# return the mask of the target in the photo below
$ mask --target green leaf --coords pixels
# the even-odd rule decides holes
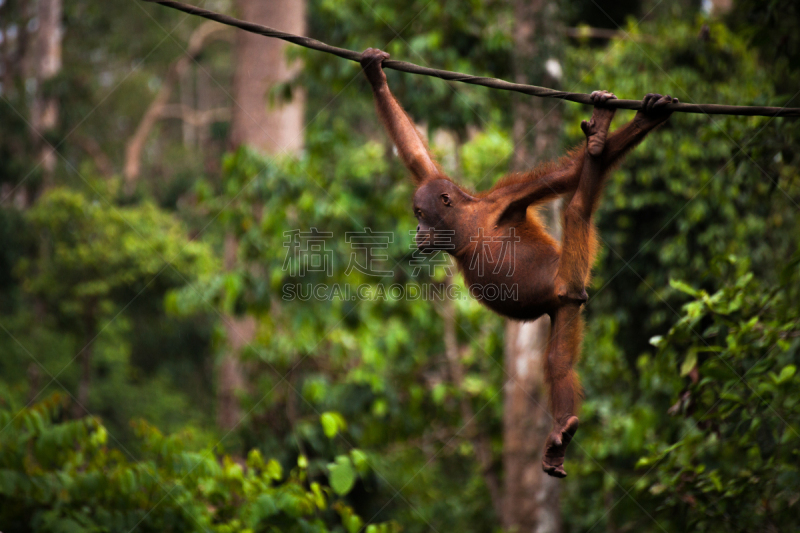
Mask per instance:
[[[741,396],[733,392],[722,392],[719,396],[720,399],[743,404],[745,403]]]
[[[709,478],[718,492],[723,492],[723,486],[718,471],[715,470],[709,473]]]
[[[261,494],[256,499],[254,503],[255,512],[254,515],[254,521],[253,526],[257,525],[260,520],[275,515],[279,511],[274,499],[270,494]]]
[[[352,461],[359,473],[366,473],[369,469],[369,465],[367,455],[362,451],[358,449],[351,449],[350,454]]]
[[[695,289],[683,282],[678,280],[670,279],[669,283],[671,287],[679,291],[690,295],[694,297],[698,297],[701,296],[702,292]]]
[[[432,399],[437,405],[441,405],[444,401],[447,394],[447,389],[445,383],[436,383],[431,391]]]
[[[326,501],[325,496],[318,482],[312,482],[310,486],[312,492],[314,496],[315,503],[319,509],[324,510],[326,507]]]
[[[336,436],[340,430],[346,430],[346,423],[343,417],[338,412],[326,412],[320,415],[320,420],[324,433],[328,438],[332,438]]]
[[[792,379],[796,372],[796,365],[788,365],[783,368],[778,376],[774,380],[777,385],[780,385],[789,381]]]
[[[651,337],[649,340],[649,344],[650,344],[655,347],[659,347],[663,340],[663,336],[658,335]]]
[[[477,376],[473,375],[469,375],[464,378],[462,385],[463,390],[469,394],[473,396],[479,395],[482,391],[486,389],[487,385],[485,381],[481,378]]]
[[[387,402],[383,399],[378,399],[373,403],[372,410],[372,414],[378,417],[382,417],[386,415],[388,408]]]
[[[697,364],[697,354],[696,350],[692,347],[687,354],[685,359],[681,366],[680,375],[683,377],[687,376]]]
[[[363,523],[360,517],[352,513],[346,520],[346,526],[349,533],[357,533],[361,530]]]
[[[338,432],[338,428],[335,419],[331,413],[326,413],[321,414],[320,419],[325,435],[329,438],[335,437]]]
[[[249,468],[260,469],[265,468],[265,464],[262,456],[259,450],[253,449],[248,453],[247,464]]]
[[[331,487],[338,495],[343,496],[347,494],[352,488],[355,482],[355,473],[350,459],[347,456],[341,455],[336,458],[335,463],[330,463],[328,467],[330,474],[330,483]]]
[[[266,466],[266,472],[267,476],[274,480],[279,481],[282,477],[282,468],[279,462],[273,459],[271,459]]]

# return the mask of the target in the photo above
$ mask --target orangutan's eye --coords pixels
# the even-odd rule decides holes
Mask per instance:
[[[444,205],[449,206],[451,206],[451,203],[449,194],[445,193],[444,193],[442,194],[441,195],[441,199]]]

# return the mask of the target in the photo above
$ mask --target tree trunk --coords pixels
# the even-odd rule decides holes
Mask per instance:
[[[38,29],[35,39],[34,50],[35,55],[34,64],[36,80],[36,90],[31,104],[30,121],[33,137],[39,147],[40,160],[44,171],[43,189],[51,186],[57,158],[55,150],[43,137],[55,128],[58,120],[58,100],[47,94],[46,84],[60,72],[62,64],[62,51],[61,47],[62,35],[61,21],[62,15],[62,0],[39,0],[37,9]]]
[[[733,6],[733,0],[711,0],[710,4],[711,4],[710,14],[718,18],[723,16],[729,13]]]
[[[218,376],[218,397],[217,422],[220,428],[227,430],[232,430],[241,422],[242,417],[239,399],[239,395],[245,386],[244,374],[239,356],[240,352],[254,339],[257,328],[257,324],[253,316],[246,315],[241,317],[228,316],[224,317],[227,342],[227,350],[220,364]]]
[[[234,107],[230,142],[234,148],[243,145],[248,145],[270,154],[299,152],[303,145],[304,94],[302,90],[294,90],[290,102],[279,96],[270,97],[270,90],[277,84],[291,80],[299,68],[299,64],[287,62],[285,52],[288,43],[277,39],[269,39],[243,31],[237,33],[236,58],[233,86]],[[298,35],[305,34],[305,0],[236,0],[239,17],[250,22],[258,23]]]
[[[227,430],[233,430],[242,418],[238,394],[243,390],[245,383],[239,355],[242,349],[254,339],[257,325],[254,317],[245,315],[240,317],[234,316],[227,316],[223,317],[227,342],[226,351],[220,363],[217,384],[217,422],[220,428]],[[227,271],[233,270],[236,266],[238,243],[232,232],[225,235],[224,250],[224,266]]]
[[[544,356],[549,329],[549,318],[545,316],[536,321],[523,323],[511,321],[507,322],[505,344],[507,382],[505,386],[504,413],[504,474],[505,488],[503,522],[505,528],[512,531],[545,533],[558,532],[561,528],[559,503],[560,481],[546,475],[541,468],[543,445],[553,422],[548,410],[547,392],[544,381]],[[557,87],[560,75],[557,3],[540,0],[514,0],[515,82]],[[513,134],[515,145],[513,170],[526,170],[557,155],[560,120],[559,102],[515,94]],[[557,200],[547,207],[547,221],[555,237],[560,238],[560,208]]]
[[[546,316],[532,322],[507,321],[505,343],[507,382],[505,388],[504,423],[504,449],[503,456],[505,476],[504,527],[509,530],[523,532],[557,532],[561,530],[559,503],[560,481],[547,475],[542,471],[541,462],[543,446],[551,425],[546,389],[543,378],[543,362],[550,322]]]
[[[270,102],[268,96],[270,89],[279,83],[290,81],[301,65],[289,65],[285,57],[286,42],[238,31],[235,54],[236,62],[233,84],[233,107],[230,142],[233,149],[245,144],[268,154],[298,153],[303,145],[304,94],[295,91],[291,102]],[[222,358],[218,383],[218,424],[225,429],[232,429],[241,419],[237,392],[245,383],[239,359],[239,352],[255,338],[256,323],[252,316],[237,317],[228,315],[224,320],[228,339],[227,351]],[[237,8],[242,19],[301,35],[305,33],[305,0],[237,0]],[[230,271],[242,266],[237,264],[238,241],[232,232],[225,236],[225,268]]]

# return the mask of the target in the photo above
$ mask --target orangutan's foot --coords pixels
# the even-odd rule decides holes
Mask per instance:
[[[579,426],[579,419],[575,416],[571,416],[561,429],[554,429],[548,437],[545,446],[545,450],[542,462],[542,469],[549,475],[554,477],[563,478],[567,476],[563,466],[566,448],[570,443]]]

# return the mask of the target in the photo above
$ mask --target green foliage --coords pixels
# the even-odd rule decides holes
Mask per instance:
[[[333,489],[359,505],[359,514],[379,520],[395,518],[396,501],[388,507],[385,503],[429,461],[406,441],[424,437],[431,424],[447,423],[455,434],[461,418],[458,401],[463,393],[480,410],[483,423],[493,414],[487,403],[500,410],[497,383],[501,382],[502,322],[469,298],[457,302],[460,335],[467,372],[464,392],[447,381],[441,327],[430,301],[384,296],[353,301],[339,298],[284,298],[287,285],[316,283],[372,287],[441,283],[442,272],[412,278],[410,266],[412,215],[407,203],[411,189],[404,171],[395,158],[388,160],[381,144],[353,139],[350,125],[336,120],[330,131],[312,130],[306,145],[307,158],[274,160],[242,148],[225,160],[225,178],[218,191],[207,181],[196,186],[201,207],[219,215],[220,231],[238,236],[240,268],[212,276],[191,287],[180,288],[167,298],[168,309],[179,314],[195,312],[211,301],[225,312],[252,312],[259,317],[258,334],[243,354],[253,371],[254,391],[241,397],[251,420],[275,417],[275,405],[295,404],[293,430],[282,437],[269,428],[249,423],[241,438],[288,463],[307,453],[310,471],[327,476]],[[331,253],[332,275],[322,272],[292,273],[286,231],[315,228],[332,233],[324,245]],[[346,240],[346,232],[363,232],[366,227],[394,234],[376,267],[392,274],[375,276],[347,268],[354,250]],[[427,522],[445,528],[452,515],[437,512],[441,493],[458,494],[465,476],[439,476],[435,492],[419,487],[413,509],[424,509]],[[507,154],[507,141],[499,132],[465,149],[479,165],[488,165],[487,152]],[[486,488],[478,481],[463,496],[471,502],[463,523],[476,518],[489,525]],[[288,371],[307,366],[288,388],[279,377]],[[388,443],[395,449],[386,456],[361,451]],[[412,510],[403,523],[424,525]],[[455,457],[472,462],[473,456],[462,448]],[[257,272],[246,266],[250,261],[260,265]],[[427,371],[431,376],[427,384],[419,378]]]
[[[355,482],[355,473],[351,461],[347,456],[342,455],[337,457],[335,462],[328,465],[328,469],[330,473],[330,480],[331,486],[336,493],[340,495],[344,495],[350,492]]]
[[[507,133],[495,128],[479,133],[461,147],[461,162],[463,178],[467,184],[478,184],[484,187],[488,184],[493,183],[507,172],[509,159],[513,151],[513,145]]]
[[[310,19],[310,31],[324,41],[359,51],[371,47],[383,48],[395,58],[447,70],[499,77],[508,79],[511,74],[512,33],[507,4],[498,0],[430,2],[423,0],[402,3],[380,2],[371,5],[358,0],[311,0],[308,7],[319,15]],[[470,86],[444,83],[429,77],[413,76],[387,70],[390,86],[414,117],[424,117],[432,129],[444,128],[464,135],[468,126],[483,127],[498,106],[510,106],[509,94]],[[350,85],[359,88],[358,98],[370,98],[368,86],[361,77],[360,69],[356,63],[344,63],[330,55],[302,50],[298,52],[309,67],[297,82],[312,89],[312,97],[329,98],[330,93],[344,92],[356,97]],[[353,119],[363,123],[365,118],[356,114]],[[371,114],[367,120],[375,121]]]
[[[575,454],[580,456],[579,481],[566,484],[570,527],[584,530],[602,524],[656,531],[791,528],[794,521],[786,510],[797,493],[789,477],[796,459],[790,449],[758,448],[768,441],[793,440],[791,426],[797,426],[797,411],[779,411],[763,387],[773,387],[784,368],[796,364],[796,346],[791,340],[797,327],[797,314],[788,303],[797,291],[796,263],[785,261],[797,250],[796,181],[796,123],[788,121],[737,117],[709,117],[679,114],[635,150],[611,179],[597,220],[604,250],[594,280],[595,292],[588,308],[588,331],[581,370],[587,395]],[[639,98],[647,92],[670,93],[683,101],[781,105],[784,101],[773,96],[773,79],[744,41],[719,24],[711,24],[709,41],[697,39],[701,24],[672,23],[625,28],[634,38],[603,50],[573,49],[568,56],[570,77],[582,80],[580,89],[609,88],[622,98]],[[569,138],[578,138],[578,113],[566,122]],[[741,416],[726,399],[728,392],[741,397]],[[780,491],[776,507],[763,504]],[[687,294],[697,300],[680,311]],[[749,462],[756,446],[761,459]],[[620,111],[618,124],[631,117]]]
[[[54,304],[66,315],[83,313],[86,305],[101,306],[116,295],[163,289],[185,282],[210,268],[213,264],[206,245],[186,239],[186,230],[178,220],[148,202],[134,207],[118,207],[103,199],[93,200],[80,193],[61,188],[48,191],[28,213],[31,229],[43,238],[42,250],[38,257],[21,261],[19,267],[24,286],[28,292]]]
[[[335,412],[325,412],[319,417],[325,434],[328,438],[332,438],[336,436],[340,430],[342,431],[346,430],[346,422],[340,414]]]
[[[125,531],[135,529],[147,531],[214,531],[222,533],[266,531],[296,532],[357,532],[363,522],[350,507],[335,496],[345,491],[330,488],[310,478],[305,468],[299,465],[286,474],[275,459],[265,460],[257,450],[250,451],[246,461],[238,461],[227,455],[219,456],[210,449],[192,451],[185,443],[193,438],[187,433],[165,436],[144,421],[134,422],[137,438],[130,448],[115,449],[106,429],[96,417],[62,422],[63,397],[55,395],[39,403],[15,412],[5,409],[0,412],[0,423],[5,429],[0,435],[0,519],[5,531]],[[372,525],[388,533],[398,530],[396,526],[384,523]]]
[[[798,80],[797,63],[800,58],[800,38],[794,30],[800,17],[800,9],[797,4],[791,0],[742,0],[737,3],[737,8],[728,13],[726,18],[737,31],[747,36],[749,41],[758,48],[761,57],[782,74],[774,80],[778,90],[787,96],[792,97]]]
[[[120,439],[131,434],[127,424],[132,416],[145,416],[165,427],[174,428],[203,420],[203,415],[187,417],[166,407],[187,409],[191,403],[186,396],[170,388],[174,374],[191,375],[191,371],[181,370],[180,348],[171,352],[173,359],[155,372],[145,367],[148,357],[162,358],[176,344],[165,342],[166,334],[147,324],[153,319],[182,338],[179,343],[187,345],[192,333],[186,322],[159,320],[158,313],[165,290],[188,283],[215,267],[207,245],[188,239],[185,225],[178,218],[148,202],[133,207],[110,204],[104,196],[113,197],[113,182],[106,188],[98,183],[99,199],[69,188],[54,188],[45,193],[34,207],[17,216],[8,209],[3,227],[16,234],[9,242],[8,257],[17,254],[15,267],[9,274],[15,283],[16,296],[12,301],[21,307],[3,322],[5,335],[0,340],[4,357],[0,366],[9,383],[23,384],[27,373],[30,398],[64,387],[74,392],[81,366],[73,364],[81,352],[91,344],[90,375],[100,376],[92,388],[87,407],[101,411]],[[161,352],[143,355],[138,348],[151,340]],[[152,332],[130,346],[130,334]],[[35,313],[21,306],[35,302]],[[141,361],[140,366],[131,365],[131,359]]]
[[[742,530],[758,529],[767,526],[795,529],[800,526],[794,507],[798,490],[798,454],[800,405],[794,392],[798,383],[795,373],[800,359],[798,328],[800,315],[795,304],[800,276],[796,267],[790,267],[783,285],[765,287],[748,271],[713,294],[684,287],[695,299],[683,306],[681,317],[659,343],[658,366],[662,373],[678,365],[698,374],[669,413],[681,419],[676,436],[662,443],[650,445],[651,453],[638,461],[637,468],[645,471],[639,483],[661,499],[661,506],[668,514],[685,517],[685,524],[695,530],[712,530],[718,521],[735,523]]]

